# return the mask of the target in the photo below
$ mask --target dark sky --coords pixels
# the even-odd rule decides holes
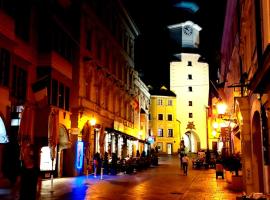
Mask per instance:
[[[174,53],[181,51],[169,35],[167,27],[169,25],[180,23],[190,20],[202,27],[202,31],[200,33],[200,53],[206,60],[209,64],[210,70],[210,79],[215,80],[216,68],[219,64],[218,59],[224,19],[224,15],[226,0],[185,0],[189,2],[194,2],[199,6],[199,10],[194,13],[189,10],[176,7],[177,3],[184,2],[180,0],[122,0],[127,7],[127,9],[140,31],[140,34],[136,41],[135,52],[135,67],[143,74],[142,78],[145,83],[155,86],[165,85],[169,88],[169,63]]]

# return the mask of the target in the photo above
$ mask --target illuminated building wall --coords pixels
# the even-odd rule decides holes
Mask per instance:
[[[234,153],[240,153],[241,157],[243,177],[244,191],[248,194],[254,192],[269,193],[270,189],[269,162],[270,164],[269,115],[269,103],[270,83],[269,85],[270,47],[270,20],[269,15],[270,9],[270,5],[269,1],[254,1],[250,0],[237,2],[232,0],[228,0],[226,8],[223,34],[220,52],[222,56],[220,63],[220,74],[219,81],[225,83],[223,88],[221,88],[224,95],[224,100],[229,106],[230,115],[235,116],[238,120],[238,127],[240,131],[239,144],[242,147],[233,149]],[[239,133],[233,131],[233,138]],[[237,145],[234,140],[233,146]]]
[[[177,153],[178,149],[180,146],[180,122],[177,120],[176,111],[177,104],[175,94],[164,87],[163,86],[160,90],[150,91],[151,95],[150,111],[149,128],[149,134],[154,137],[154,143],[152,146],[153,148],[157,146],[160,153],[172,154]]]
[[[170,62],[170,89],[176,94],[177,110],[177,117],[181,122],[181,136],[185,140],[185,144],[189,149],[190,151],[195,152],[201,148],[206,149],[206,130],[207,132],[206,123],[206,106],[208,105],[209,85],[209,73],[208,64],[203,62],[199,62],[200,54],[182,53],[178,55],[180,61]]]
[[[17,1],[6,4],[0,5],[0,21],[5,23],[0,23],[0,63],[4,63],[1,69],[0,92],[1,96],[0,103],[0,116],[6,126],[7,134],[17,136],[18,132],[20,112],[17,112],[18,108],[29,106],[37,117],[31,116],[31,120],[26,120],[30,125],[29,142],[34,143],[43,147],[48,146],[51,141],[58,147],[55,156],[58,164],[56,168],[58,177],[64,175],[73,176],[79,173],[85,173],[87,162],[90,166],[93,154],[97,151],[104,152],[105,128],[115,128],[123,134],[131,135],[139,139],[140,123],[134,124],[135,110],[138,117],[142,106],[133,105],[135,85],[136,73],[134,65],[134,41],[138,34],[137,28],[122,5],[120,1],[90,1],[64,5],[59,1],[50,2],[41,0],[35,5]],[[75,165],[76,157],[75,149],[77,141],[85,141],[84,145],[92,151],[84,152],[82,170],[78,172]],[[53,111],[56,116],[54,133],[50,135],[48,129],[50,115]],[[96,119],[95,126],[89,123],[92,118]],[[142,134],[140,143],[144,143],[145,134]],[[14,8],[21,12],[10,13]],[[99,7],[104,8],[104,12],[99,13]],[[0,174],[3,163],[0,158]],[[1,144],[0,155],[4,150]],[[10,124],[16,121],[16,126]]]

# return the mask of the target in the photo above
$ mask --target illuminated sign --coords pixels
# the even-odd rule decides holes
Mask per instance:
[[[76,165],[77,169],[81,169],[83,164],[83,151],[84,143],[82,141],[78,141],[77,144],[76,160]]]
[[[53,164],[51,158],[51,152],[49,147],[47,146],[41,148],[41,153],[40,158],[41,156],[40,165],[40,170],[43,171],[51,171],[52,169],[52,164],[53,166],[53,170],[55,170],[56,161],[55,160]]]

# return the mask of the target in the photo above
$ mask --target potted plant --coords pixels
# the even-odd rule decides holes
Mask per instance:
[[[242,176],[239,175],[239,171],[240,171],[242,167],[241,162],[241,158],[239,153],[238,153],[236,154],[235,154],[225,157],[223,161],[225,169],[230,172],[230,176],[226,177],[227,178],[228,178],[227,182],[230,183],[231,183],[231,189],[241,191],[243,187],[243,181]]]

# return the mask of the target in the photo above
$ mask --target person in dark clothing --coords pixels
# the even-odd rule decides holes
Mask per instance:
[[[20,196],[20,200],[36,200],[37,194],[38,179],[39,173],[38,158],[37,160],[36,154],[39,152],[36,152],[33,145],[31,144],[27,144],[22,146],[21,155],[22,153],[22,161],[21,174],[21,178],[20,183],[21,181]]]
[[[185,175],[187,175],[188,169],[188,165],[189,159],[187,155],[185,153],[182,159],[183,168],[184,174]]]

